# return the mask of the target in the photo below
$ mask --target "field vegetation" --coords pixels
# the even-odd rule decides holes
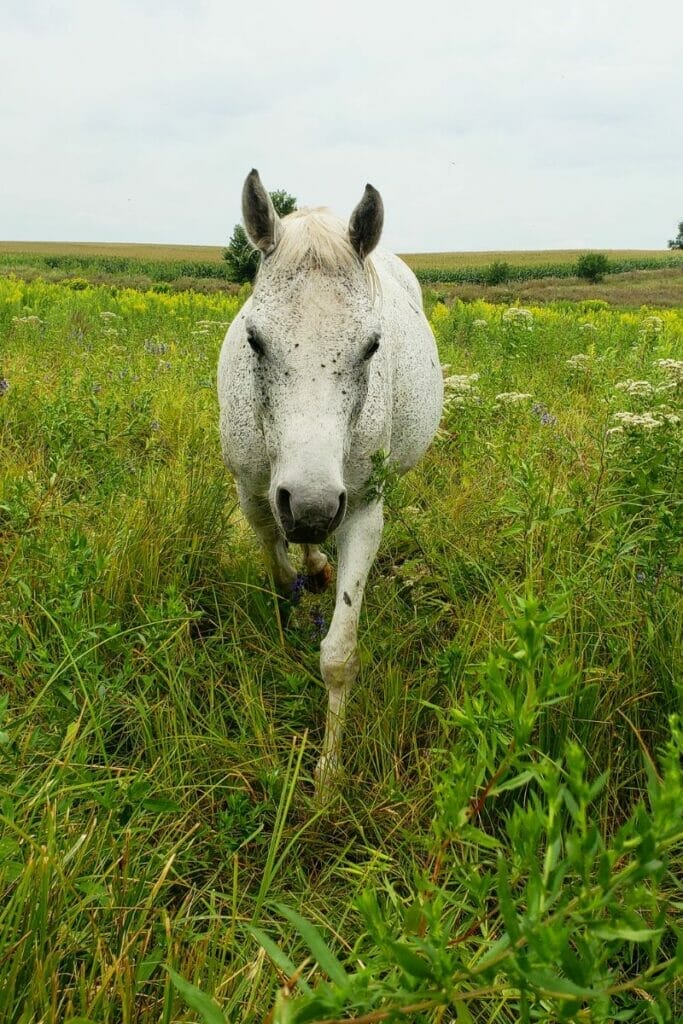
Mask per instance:
[[[307,595],[292,609],[278,604],[219,458],[214,371],[222,335],[248,293],[157,292],[3,277],[0,288],[0,1019],[8,1024],[210,1022],[540,1022],[677,1021],[683,1016],[681,701],[683,694],[683,312],[679,309],[615,310],[602,300],[558,301],[530,308],[425,295],[446,376],[447,405],[439,435],[419,469],[400,481],[380,471],[388,505],[385,537],[369,584],[361,623],[362,673],[349,710],[346,777],[330,807],[313,803],[311,778],[322,733],[325,698],[318,671],[318,643],[332,609],[332,595]]]
[[[484,252],[409,254],[403,256],[425,287],[438,288],[443,295],[455,289],[459,295],[505,301],[520,297],[542,301],[547,294],[568,298],[587,284],[581,278],[582,261],[601,259],[605,276],[598,295],[616,304],[640,305],[649,301],[668,306],[683,304],[683,251],[614,250],[599,254],[570,250],[490,253]],[[0,242],[0,275],[17,275],[27,279],[68,280],[75,289],[87,282],[162,291],[191,290],[236,292],[243,277],[243,262],[252,256],[243,250],[246,243],[242,228],[234,240],[239,257],[227,262],[223,257],[226,250],[218,247],[69,243],[42,243]]]

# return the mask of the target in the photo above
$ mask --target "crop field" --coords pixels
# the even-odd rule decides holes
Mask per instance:
[[[90,280],[122,286],[169,288],[195,288],[200,284],[206,290],[235,290],[230,267],[222,257],[223,247],[98,243],[0,242],[0,274],[34,278]],[[403,255],[424,286],[454,285],[471,289],[464,296],[481,297],[482,289],[489,288],[484,297],[500,300],[502,292],[491,287],[503,281],[502,299],[509,299],[510,288],[518,291],[532,282],[553,282],[567,290],[568,283],[587,285],[576,277],[576,263],[582,252],[575,250],[551,251],[432,253]],[[635,250],[608,250],[607,297],[618,304],[624,290],[613,287],[613,281],[634,274],[653,274],[663,286],[660,300],[667,305],[680,305],[683,297],[683,253],[675,251]],[[627,295],[632,305],[653,302],[653,295],[647,293],[647,282],[639,279],[637,288],[628,287]],[[492,268],[505,266],[504,277],[490,279]],[[539,290],[536,298],[548,298]],[[473,286],[478,289],[474,296],[471,292]]]
[[[148,291],[0,277],[0,1019],[7,1024],[104,1024],[374,1022],[671,1022],[683,1020],[683,720],[683,309],[617,310],[598,300],[523,307],[426,297],[446,376],[446,406],[439,435],[421,465],[401,481],[383,471],[387,524],[361,616],[361,676],[350,703],[344,778],[329,806],[316,805],[311,782],[326,710],[317,657],[333,596],[307,594],[292,608],[277,600],[220,459],[214,374],[222,336],[247,294]]]

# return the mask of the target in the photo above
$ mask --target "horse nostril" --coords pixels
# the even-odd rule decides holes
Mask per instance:
[[[277,510],[283,525],[287,529],[291,528],[294,523],[291,506],[291,493],[286,488],[278,487],[276,494],[276,504]]]
[[[331,522],[331,530],[334,530],[342,521],[344,517],[346,509],[347,497],[346,491],[342,491],[339,496],[337,510]]]

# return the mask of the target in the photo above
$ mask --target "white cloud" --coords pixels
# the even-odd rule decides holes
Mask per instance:
[[[400,250],[574,247],[662,247],[683,214],[681,106],[683,78],[678,49],[683,21],[679,0],[654,0],[645,8],[631,9],[618,0],[546,4],[433,0],[428,7],[348,1],[343,8],[305,1],[227,4],[222,0],[158,4],[140,0],[4,2],[0,52],[0,114],[3,146],[0,233],[4,238],[223,242],[238,218],[240,185],[250,166],[258,166],[268,188],[285,187],[304,201],[349,213],[368,179],[381,189],[387,210],[386,243]]]

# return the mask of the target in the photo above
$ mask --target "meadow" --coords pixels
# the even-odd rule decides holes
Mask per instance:
[[[332,596],[306,594],[294,608],[277,601],[220,460],[214,373],[222,336],[247,294],[150,291],[19,279],[0,277],[0,1018],[8,1023],[151,1024],[178,1022],[446,1022],[677,1021],[683,1014],[681,699],[683,692],[683,309],[614,310],[601,300],[559,301],[528,309],[425,295],[446,378],[447,403],[439,435],[419,469],[400,481],[380,471],[387,507],[384,539],[367,590],[360,632],[362,671],[348,711],[346,775],[334,802],[321,809],[313,800],[312,775],[323,726],[325,698],[318,670],[319,640],[332,609]]]
[[[76,288],[92,281],[121,287],[154,288],[158,290],[191,289],[236,291],[229,266],[223,258],[223,247],[114,243],[0,242],[0,274],[14,274],[30,279],[37,277],[58,281],[67,280]],[[537,290],[523,293],[538,300],[561,297],[546,290],[548,286],[562,289],[566,297],[585,298],[594,294],[594,287],[576,277],[576,264],[582,252],[577,250],[516,252],[464,252],[407,254],[402,256],[424,285],[469,287],[468,297],[483,297],[500,302],[532,284]],[[655,302],[679,306],[683,301],[683,255],[680,251],[632,250],[608,250],[607,278],[599,295],[616,304],[638,305]],[[490,278],[492,269],[506,267],[504,278]],[[645,273],[661,287],[654,293]],[[575,295],[578,286],[584,289]]]

